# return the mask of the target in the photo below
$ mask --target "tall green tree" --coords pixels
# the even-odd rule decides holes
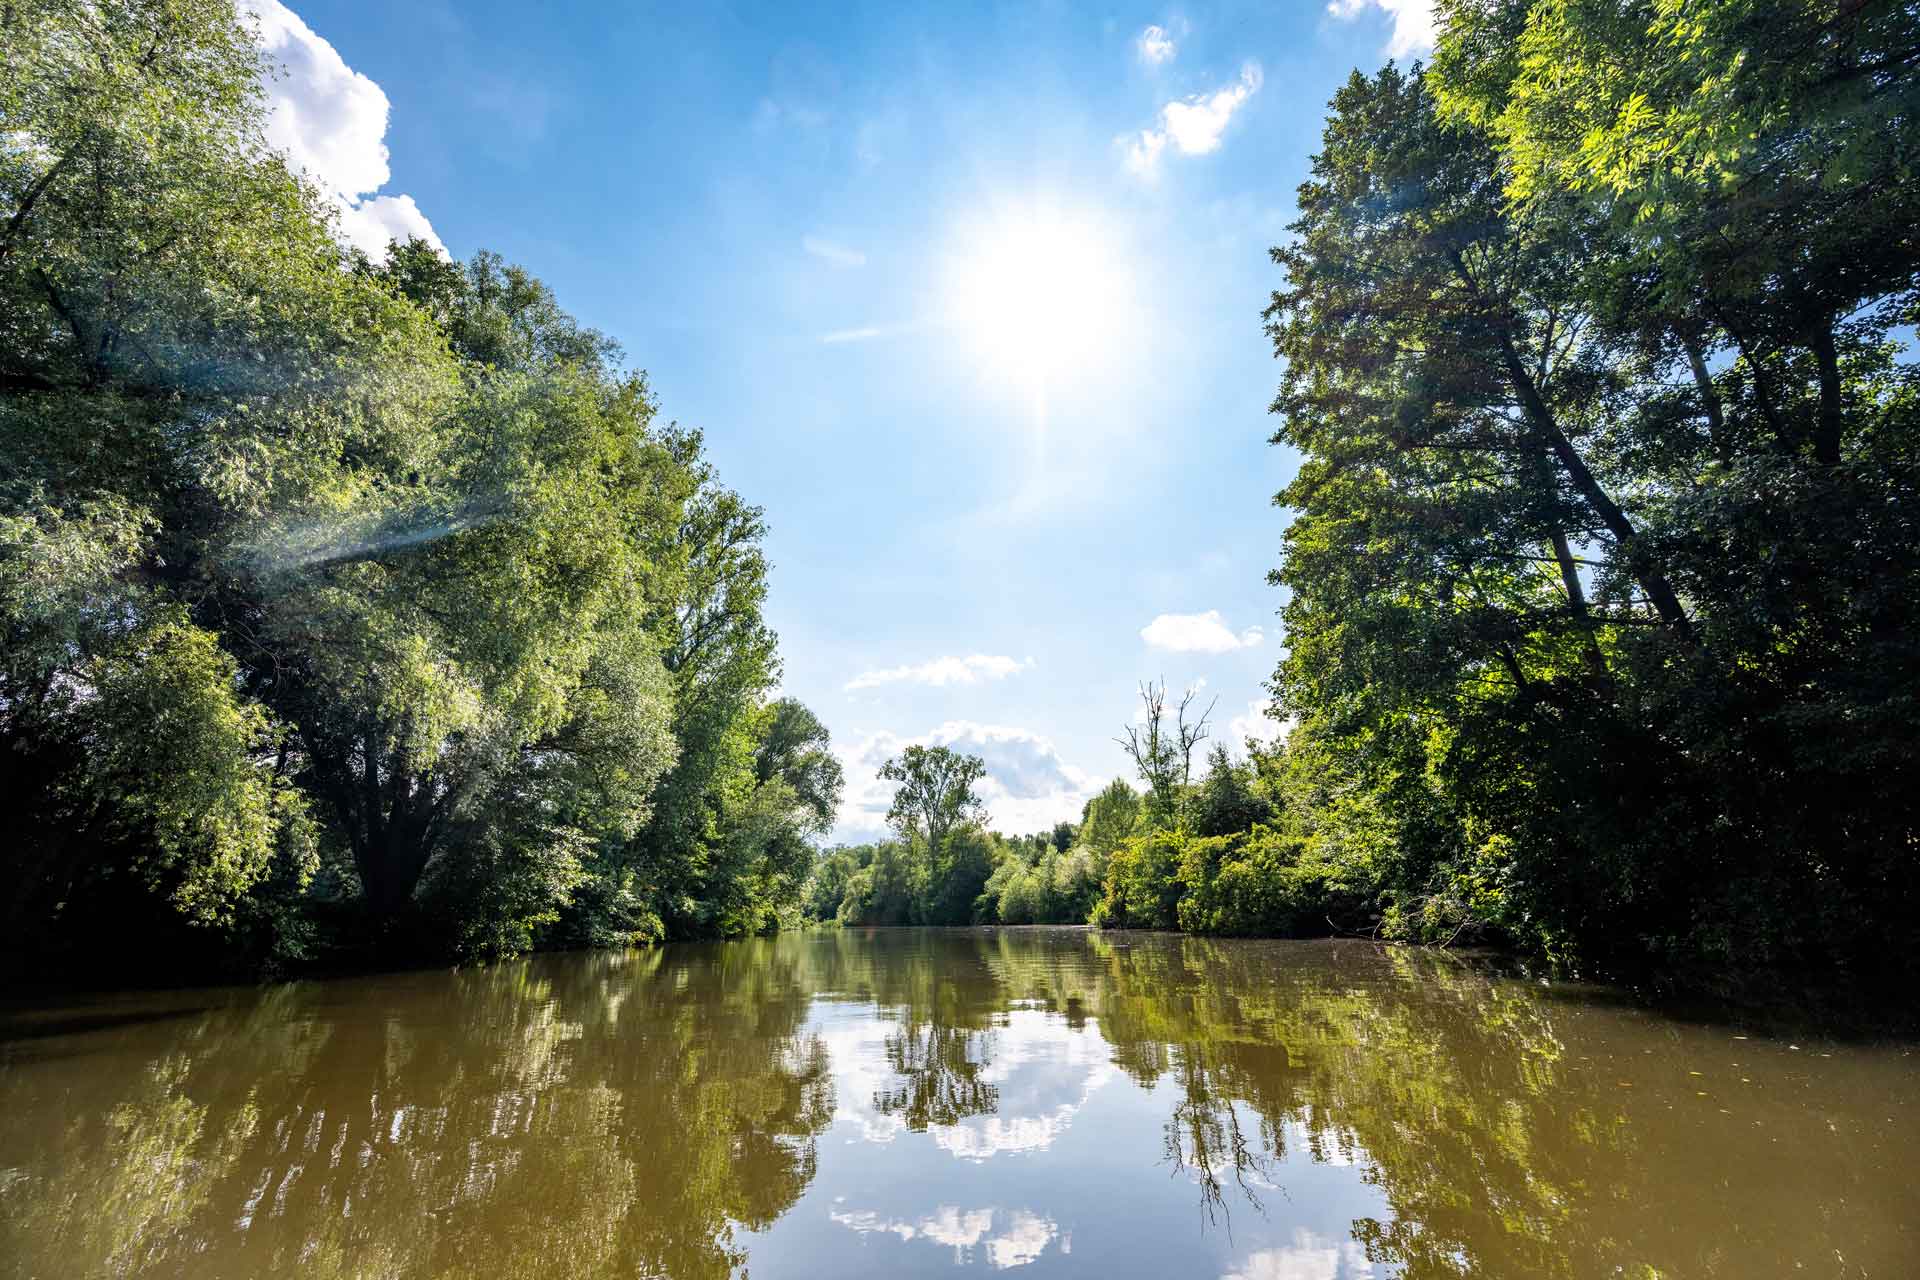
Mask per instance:
[[[954,829],[964,824],[985,822],[987,814],[975,786],[985,775],[984,760],[945,747],[914,744],[883,764],[877,777],[898,784],[888,812],[888,820],[904,838],[923,840],[929,848],[939,848]]]
[[[306,805],[291,787],[299,763],[282,724],[266,711],[257,677],[232,648],[216,598],[233,575],[233,550],[266,512],[352,487],[351,471],[402,467],[418,452],[412,436],[456,391],[451,369],[424,316],[344,269],[322,206],[260,142],[259,52],[230,4],[47,0],[0,11],[0,127],[9,141],[0,151],[0,490],[6,642],[0,706],[7,793],[19,798],[23,836],[9,844],[10,901],[30,924],[13,942],[42,936],[114,896],[130,866],[195,919],[226,919],[280,858],[295,858]]]
[[[1860,5],[1860,76],[1847,69],[1848,16],[1807,26],[1812,7],[1541,2],[1448,5],[1435,70],[1357,75],[1336,95],[1291,243],[1273,253],[1288,275],[1267,316],[1287,373],[1273,409],[1306,462],[1281,501],[1296,511],[1278,581],[1289,587],[1289,653],[1275,680],[1282,711],[1301,716],[1300,748],[1366,789],[1396,829],[1395,892],[1404,905],[1442,901],[1567,956],[1620,965],[1659,956],[1737,963],[1857,955],[1838,920],[1913,894],[1908,721],[1917,665],[1904,642],[1913,612],[1914,386],[1891,329],[1912,307],[1914,273],[1893,210],[1913,199],[1894,174],[1915,133],[1896,75],[1906,20]],[[1762,85],[1733,49],[1797,31],[1822,49],[1819,67]],[[1824,130],[1854,132],[1877,113],[1891,133],[1830,172]],[[1738,113],[1753,137],[1723,153],[1696,110]],[[1843,187],[1883,232],[1857,239],[1827,201]],[[1623,167],[1601,155],[1613,146],[1639,157]]]

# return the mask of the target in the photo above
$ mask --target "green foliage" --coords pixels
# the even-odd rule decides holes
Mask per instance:
[[[1180,928],[1195,933],[1265,936],[1318,936],[1345,923],[1363,920],[1371,913],[1378,890],[1362,864],[1329,860],[1308,841],[1257,824],[1247,833],[1187,840],[1177,873],[1183,892],[1177,909]]]
[[[230,917],[232,902],[263,877],[285,829],[304,826],[304,797],[284,785],[269,760],[277,743],[264,710],[235,698],[236,667],[211,634],[176,620],[160,622],[133,637],[125,650],[98,660],[89,676],[93,699],[86,713],[90,807],[114,828],[105,838],[134,851],[132,864],[154,881],[171,880],[173,902],[187,917],[211,924]]]
[[[1141,799],[1123,779],[1116,779],[1086,804],[1078,840],[1100,860],[1108,858],[1117,847],[1134,832],[1142,813]]]
[[[982,759],[956,752],[944,746],[909,745],[898,758],[888,760],[879,771],[880,779],[898,784],[887,819],[906,838],[918,837],[937,850],[943,845],[946,835],[958,825],[985,820],[985,811],[973,787],[986,772]]]
[[[1376,873],[1383,929],[1441,939],[1475,927],[1589,968],[1830,964],[1881,971],[1887,945],[1906,957],[1920,884],[1913,728],[1920,549],[1909,514],[1920,491],[1914,366],[1898,352],[1914,303],[1913,60],[1920,43],[1910,6],[1464,1],[1446,4],[1434,69],[1356,75],[1335,96],[1290,243],[1273,254],[1287,276],[1267,315],[1286,376],[1273,407],[1304,465],[1280,501],[1296,512],[1276,581],[1288,588],[1288,653],[1274,679],[1280,712],[1299,718],[1285,754],[1324,776],[1317,786],[1287,769],[1283,830],[1330,846],[1327,862]]]
[[[998,841],[976,825],[967,825],[952,831],[942,844],[939,856],[930,860],[925,904],[917,913],[919,924],[968,924],[976,919],[976,901],[985,890],[993,873]]]
[[[887,841],[854,852],[862,865],[848,877],[843,897],[836,910],[836,919],[843,924],[895,925],[913,923],[926,896],[928,879],[924,846],[902,841]]]
[[[1174,829],[1155,829],[1127,839],[1110,856],[1104,892],[1094,922],[1109,927],[1172,929],[1179,925],[1179,901],[1184,888],[1178,876],[1186,847],[1194,838]]]
[[[1191,826],[1195,833],[1204,836],[1222,835],[1249,830],[1257,824],[1271,820],[1273,809],[1271,802],[1258,792],[1254,767],[1250,764],[1235,764],[1224,746],[1216,746],[1210,754],[1207,772],[1196,788],[1189,806]]]
[[[769,702],[779,669],[767,627],[761,514],[717,483],[697,434],[658,424],[652,394],[609,339],[574,322],[538,278],[487,253],[456,265],[415,240],[376,263],[336,246],[328,203],[293,177],[261,140],[260,53],[237,10],[215,0],[39,1],[0,13],[7,68],[0,87],[0,557],[0,779],[29,817],[4,862],[10,946],[32,954],[110,927],[169,937],[181,921],[228,942],[229,967],[298,962],[331,945],[375,944],[485,958],[552,942],[624,942],[670,934],[763,932],[792,910],[841,785],[822,725],[795,702]]]
[[[816,863],[806,895],[806,914],[815,919],[835,919],[844,924],[1085,924],[1100,895],[1102,861],[1086,846],[1056,847],[1061,828],[1026,836],[1005,837],[969,823],[950,831],[937,857],[918,836],[871,845],[830,850]]]

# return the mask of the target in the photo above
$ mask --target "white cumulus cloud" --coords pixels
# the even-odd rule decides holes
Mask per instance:
[[[802,238],[802,247],[806,253],[836,268],[850,268],[862,266],[868,261],[864,252],[821,237],[809,235]]]
[[[1136,48],[1141,61],[1149,65],[1160,65],[1172,60],[1177,52],[1177,41],[1166,28],[1156,24],[1147,26],[1136,39]]]
[[[1228,726],[1228,741],[1236,747],[1250,740],[1269,746],[1285,737],[1294,725],[1292,719],[1278,720],[1267,714],[1269,703],[1256,699],[1248,703],[1245,713],[1231,717]]]
[[[1126,166],[1140,177],[1151,178],[1157,174],[1160,158],[1169,146],[1184,155],[1209,155],[1221,147],[1225,130],[1236,113],[1261,87],[1263,76],[1258,62],[1248,62],[1235,82],[1210,94],[1195,95],[1163,105],[1158,125],[1123,139]]]
[[[873,839],[884,833],[895,785],[876,778],[880,766],[910,745],[944,746],[983,759],[987,772],[978,789],[994,829],[1013,834],[1046,829],[1061,821],[1077,819],[1085,803],[1106,781],[1064,760],[1048,738],[1021,728],[958,720],[946,722],[926,733],[910,737],[882,731],[838,752],[847,777],[835,837],[841,840]]]
[[[1059,1233],[1055,1220],[1024,1210],[1012,1212],[1008,1229],[987,1242],[987,1258],[995,1269],[1006,1269],[1026,1265],[1037,1260]]]
[[[417,236],[446,252],[426,217],[409,194],[376,194],[391,180],[386,135],[390,101],[377,83],[347,66],[337,51],[278,0],[242,0],[243,11],[253,15],[267,60],[280,71],[263,85],[269,106],[265,134],[268,144],[285,155],[290,168],[305,172],[338,208],[340,237],[377,259],[383,257],[390,240]]]
[[[1219,654],[1259,646],[1265,638],[1263,628],[1256,626],[1236,633],[1217,609],[1191,614],[1160,614],[1141,630],[1140,635],[1150,647],[1170,652]]]
[[[1391,57],[1405,57],[1434,47],[1437,29],[1432,0],[1331,0],[1326,11],[1337,20],[1353,21],[1370,8],[1377,8],[1392,17],[1393,29],[1384,51]]]
[[[844,686],[845,691],[857,691],[895,683],[911,683],[939,687],[952,684],[971,685],[982,681],[1003,679],[1034,666],[1032,659],[1018,660],[1002,655],[972,654],[964,656],[941,656],[924,663],[872,670],[860,674]]]

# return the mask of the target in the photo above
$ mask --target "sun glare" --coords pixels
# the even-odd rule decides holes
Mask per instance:
[[[1112,353],[1130,306],[1131,285],[1116,235],[1097,218],[1048,206],[1007,208],[964,229],[953,252],[947,291],[950,321],[980,358],[999,371],[1031,383],[1043,383],[1086,372]]]

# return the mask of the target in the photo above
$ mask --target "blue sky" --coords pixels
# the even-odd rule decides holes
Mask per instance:
[[[1087,793],[1128,770],[1115,736],[1134,713],[1136,682],[1153,677],[1218,698],[1216,738],[1274,729],[1256,714],[1282,643],[1268,571],[1276,561],[1285,514],[1270,504],[1297,460],[1266,443],[1277,371],[1259,317],[1278,276],[1265,251],[1284,236],[1329,95],[1352,69],[1423,51],[1432,24],[1424,0],[1104,7],[1073,5],[640,5],[256,0],[268,46],[284,64],[270,137],[339,196],[344,236],[374,244],[395,230],[429,231],[455,257],[491,248],[539,273],[574,314],[618,339],[651,380],[667,416],[703,430],[723,480],[766,509],[773,574],[769,615],[782,640],[784,688],[821,714],[849,768],[840,837],[874,835],[888,795],[872,771],[905,741],[947,741],[987,758],[994,825],[1014,832],[1075,815]]]

